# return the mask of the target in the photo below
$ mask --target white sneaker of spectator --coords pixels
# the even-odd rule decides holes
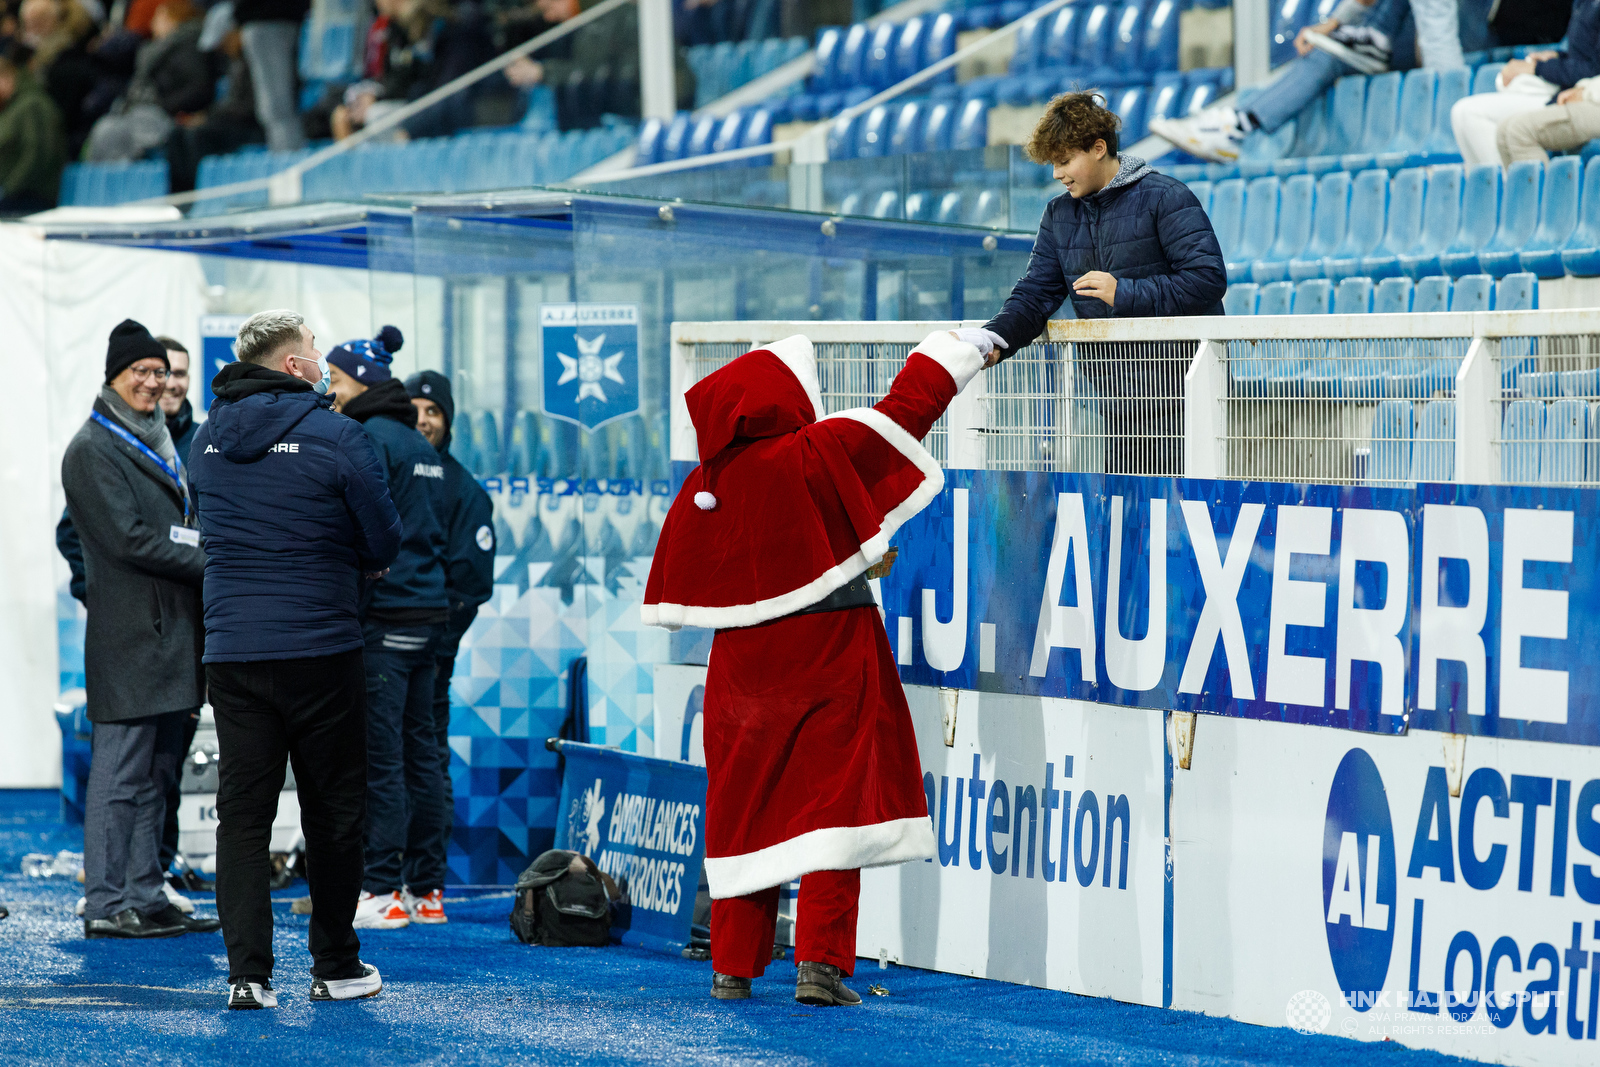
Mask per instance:
[[[361,977],[346,979],[330,979],[314,978],[310,992],[310,999],[314,1001],[323,1001],[357,999],[375,996],[382,990],[382,981],[378,968],[362,963],[363,973]]]
[[[1245,114],[1229,106],[1219,105],[1184,118],[1152,120],[1149,124],[1149,132],[1167,140],[1177,147],[1199,158],[1216,163],[1235,163],[1239,156],[1239,148],[1245,137],[1253,128],[1253,124]]]
[[[425,896],[414,896],[407,887],[402,894],[402,900],[412,921],[422,924],[443,924],[449,922],[443,907],[443,896],[442,889],[436,889]]]
[[[189,915],[195,913],[195,905],[191,900],[180,893],[168,882],[163,880],[163,890],[169,902],[185,914]]]
[[[1326,35],[1312,30],[1305,31],[1305,39],[1311,46],[1330,55],[1360,73],[1370,75],[1382,74],[1388,71],[1392,56],[1392,45],[1389,37],[1375,28],[1359,26],[1339,26]]]
[[[388,894],[376,895],[364,891],[359,898],[353,925],[356,929],[397,929],[410,925],[410,916],[397,890]]]

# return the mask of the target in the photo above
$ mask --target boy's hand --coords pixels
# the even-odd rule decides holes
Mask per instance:
[[[1109,306],[1114,306],[1117,283],[1115,278],[1107,272],[1099,271],[1092,271],[1083,275],[1072,284],[1075,293],[1100,299]]]

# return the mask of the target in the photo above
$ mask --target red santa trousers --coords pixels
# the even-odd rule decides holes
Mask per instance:
[[[852,975],[856,956],[856,938],[860,882],[860,870],[811,872],[801,878],[796,921],[796,961],[817,962],[835,965],[846,975]],[[711,935],[714,970],[723,974],[749,978],[761,977],[773,954],[780,887],[773,887],[744,896],[712,900]]]

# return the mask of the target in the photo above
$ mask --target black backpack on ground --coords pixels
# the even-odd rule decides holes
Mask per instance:
[[[605,946],[611,942],[613,883],[587,858],[573,851],[552,849],[541,854],[517,880],[514,907],[509,919],[512,930],[523,943],[551,946]]]

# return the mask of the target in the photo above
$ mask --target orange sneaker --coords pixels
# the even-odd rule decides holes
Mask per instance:
[[[408,889],[403,896],[411,921],[421,924],[443,924],[449,922],[443,907],[443,889],[436,889],[424,896],[413,896]]]
[[[397,929],[409,925],[410,917],[398,891],[377,895],[364,891],[359,898],[353,926],[358,929]]]

